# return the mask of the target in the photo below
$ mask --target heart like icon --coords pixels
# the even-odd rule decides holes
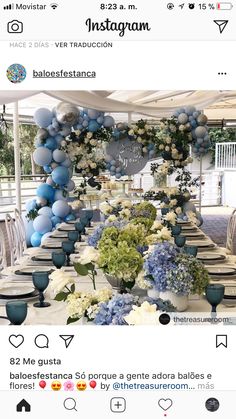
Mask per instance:
[[[169,399],[160,399],[158,402],[158,404],[161,408],[162,409],[165,411],[166,411],[173,405],[173,401],[172,400],[168,398]]]
[[[20,347],[23,344],[24,340],[24,336],[22,335],[11,335],[10,334],[9,339],[10,344],[16,348]]]

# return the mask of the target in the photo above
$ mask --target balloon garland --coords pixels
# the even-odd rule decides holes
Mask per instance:
[[[91,161],[91,168],[83,168],[78,166],[85,157],[84,152],[86,148],[88,154],[95,153],[95,149],[99,146],[104,138],[108,139],[112,128],[114,125],[114,119],[110,116],[93,109],[85,109],[81,110],[72,104],[62,102],[52,111],[45,108],[41,108],[35,111],[34,120],[39,129],[35,139],[35,150],[33,154],[34,161],[37,165],[42,166],[45,172],[48,176],[46,182],[41,184],[37,189],[36,193],[37,197],[31,200],[26,203],[26,208],[29,219],[34,221],[30,223],[30,239],[32,246],[39,246],[57,224],[63,221],[70,221],[76,219],[71,207],[68,203],[69,192],[73,191],[75,187],[74,181],[71,179],[73,174],[73,167],[84,176],[92,176],[99,173],[95,166],[95,162]],[[71,147],[77,149],[75,153],[71,152]],[[81,148],[81,156],[77,151]]]

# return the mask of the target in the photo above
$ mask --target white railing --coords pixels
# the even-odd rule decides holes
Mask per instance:
[[[215,169],[218,170],[232,170],[236,169],[236,142],[229,142],[225,143],[216,143],[215,160]]]

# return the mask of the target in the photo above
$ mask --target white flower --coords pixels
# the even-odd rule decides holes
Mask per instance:
[[[90,139],[93,137],[93,133],[92,132],[88,132],[86,136],[89,140]]]
[[[109,222],[113,222],[117,220],[117,217],[113,214],[109,216],[107,220]]]
[[[177,207],[175,210],[176,214],[179,215],[183,212],[182,211],[181,207]]]
[[[141,142],[143,141],[141,137],[139,136],[137,139],[138,144],[139,143],[143,143]]]
[[[137,306],[133,306],[133,308],[130,313],[126,316],[124,318],[126,322],[130,325],[158,325],[159,323],[159,315],[157,311],[157,307],[156,304],[151,304],[146,301],[139,307]]]
[[[170,147],[168,146],[166,146],[165,149],[165,151],[170,151]]]
[[[172,238],[170,230],[166,227],[163,227],[162,230],[157,232],[157,235],[162,242],[163,239],[163,241],[167,240],[165,241],[170,241]]]
[[[113,207],[106,202],[102,202],[104,203],[101,203],[99,207],[101,212],[106,215],[110,214],[111,213],[113,208],[111,208]]]
[[[152,232],[154,229],[154,231],[157,230],[161,230],[163,228],[163,224],[159,221],[156,220],[156,222],[155,220],[151,228]]]
[[[86,246],[83,252],[82,252],[77,260],[77,262],[83,265],[90,263],[97,263],[98,260],[100,255],[98,250],[91,246]]]
[[[170,200],[170,205],[171,207],[176,206],[178,201],[176,200],[178,199],[174,199]]]
[[[94,162],[90,164],[90,167],[93,169],[95,169],[97,166],[98,165]]]
[[[75,283],[74,282],[74,279],[67,273],[60,269],[56,269],[50,276],[51,281],[50,286],[53,291],[57,294],[62,291],[63,291],[66,285]]]
[[[159,145],[159,150],[163,150],[164,149],[164,145],[162,144]]]
[[[79,130],[75,130],[75,132],[76,136],[80,136],[81,132],[81,130],[77,129]]]
[[[132,129],[131,128],[128,132],[129,135],[132,136],[134,135],[134,130]]]
[[[138,275],[138,277],[136,279],[136,283],[139,287],[139,288],[143,289],[147,289],[151,288],[151,286],[150,282],[145,279],[145,272],[142,270]]]
[[[138,133],[139,135],[143,135],[145,133],[145,129],[140,129],[142,128],[138,129]]]
[[[97,144],[97,143],[95,139],[91,139],[90,142],[91,145],[94,146]]]
[[[132,206],[132,202],[128,200],[125,200],[121,202],[122,209],[123,208],[131,208]]]
[[[126,208],[124,209],[120,212],[121,217],[125,218],[129,218],[131,213],[129,209]]]
[[[168,212],[164,217],[164,221],[165,220],[171,224],[174,225],[176,224],[176,218],[177,218],[176,214],[172,211]]]
[[[142,151],[145,153],[149,152],[148,151],[147,147],[143,147]]]
[[[105,193],[107,192],[104,193],[100,195],[100,200],[106,200],[110,198],[110,197],[109,193]]]

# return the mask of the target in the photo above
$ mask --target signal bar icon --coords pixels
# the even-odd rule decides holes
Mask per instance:
[[[12,3],[13,4],[9,4],[3,7],[4,10],[13,10],[14,8],[14,4]]]

